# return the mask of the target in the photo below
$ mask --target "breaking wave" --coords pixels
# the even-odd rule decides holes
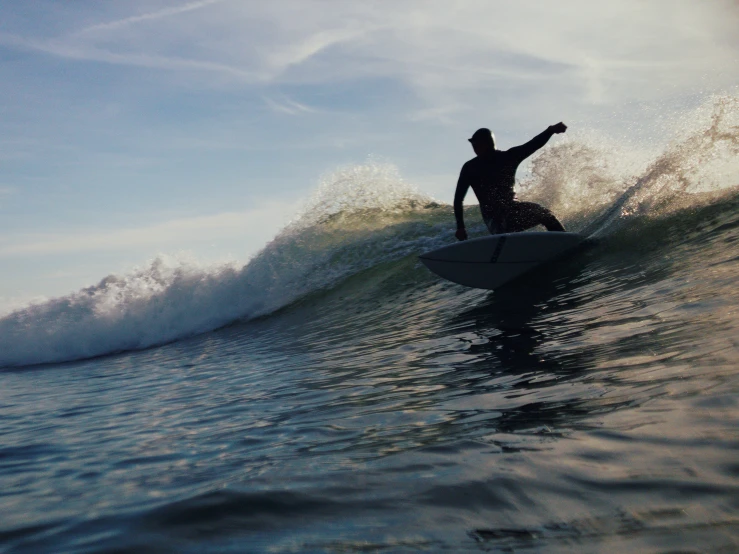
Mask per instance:
[[[379,264],[405,258],[453,241],[454,224],[451,206],[434,200],[403,180],[394,165],[369,163],[340,169],[325,177],[300,214],[244,266],[232,263],[205,267],[163,256],[125,275],[109,275],[97,284],[66,296],[26,306],[0,318],[0,367],[67,361],[153,346],[213,330],[230,323],[269,314],[312,292],[331,288],[344,279]],[[533,160],[529,174],[519,183],[519,197],[549,205],[569,229],[605,237],[656,218],[677,217],[706,205],[734,202],[739,166],[739,97],[714,97],[689,118],[690,123],[659,156],[639,166],[612,147],[590,145],[575,139],[547,147]],[[483,233],[482,224],[469,231]],[[480,220],[471,212],[471,221]]]

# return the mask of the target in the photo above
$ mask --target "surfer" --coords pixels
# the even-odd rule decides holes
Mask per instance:
[[[564,227],[549,210],[535,203],[516,201],[514,192],[515,174],[520,163],[546,144],[553,134],[564,133],[568,127],[561,122],[551,126],[525,144],[503,151],[496,149],[494,134],[487,128],[478,129],[469,140],[477,156],[463,165],[457,185],[454,200],[454,210],[457,226],[456,237],[459,241],[468,239],[463,218],[463,199],[471,186],[478,199],[483,219],[491,234],[519,232],[541,224],[549,231],[565,231]]]

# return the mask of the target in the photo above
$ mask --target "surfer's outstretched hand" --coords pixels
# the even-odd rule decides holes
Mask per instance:
[[[563,133],[567,130],[567,126],[562,122],[557,123],[557,124],[550,126],[551,131],[556,134]]]
[[[457,229],[455,236],[459,241],[463,241],[468,239],[465,227],[460,229]]]

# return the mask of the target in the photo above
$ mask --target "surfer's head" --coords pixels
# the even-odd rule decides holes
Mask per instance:
[[[480,155],[490,151],[495,150],[495,138],[490,129],[484,128],[479,128],[472,136],[469,140],[476,154]]]

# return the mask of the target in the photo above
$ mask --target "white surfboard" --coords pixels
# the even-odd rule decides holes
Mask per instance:
[[[576,233],[562,232],[526,232],[500,234],[458,242],[426,253],[419,257],[423,264],[434,273],[450,281],[470,287],[486,289],[495,289],[544,263],[553,259],[576,247],[584,240],[584,236]]]

